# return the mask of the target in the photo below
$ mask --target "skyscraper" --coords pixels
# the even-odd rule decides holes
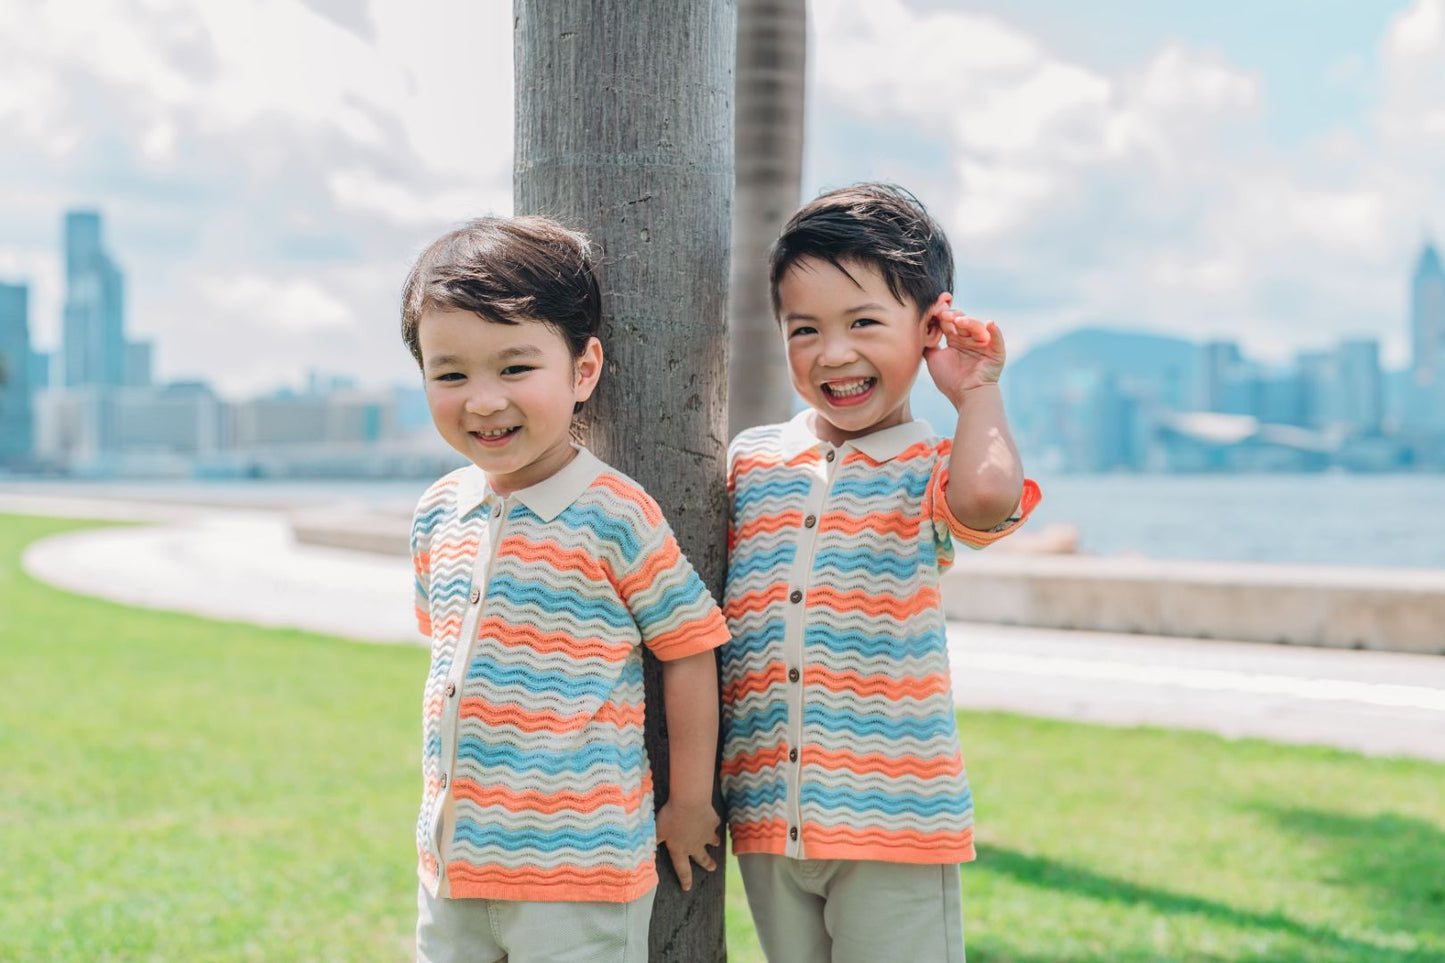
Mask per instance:
[[[98,385],[119,386],[125,382],[125,354],[122,274],[102,246],[100,214],[96,211],[76,210],[65,214],[66,295],[63,326],[64,384],[68,386]]]
[[[1427,242],[1421,254],[1413,277],[1411,303],[1411,327],[1413,339],[1412,369],[1416,383],[1420,385],[1430,385],[1445,377],[1445,269],[1433,245]]]
[[[34,429],[32,400],[33,391],[30,380],[31,352],[28,328],[28,286],[0,283],[0,365],[4,366],[0,374],[0,464],[26,461],[33,452]]]

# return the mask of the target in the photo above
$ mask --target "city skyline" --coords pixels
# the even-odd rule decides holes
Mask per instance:
[[[1445,0],[1360,4],[1330,0],[1213,6],[1208,17],[1187,7],[1120,0],[1081,11],[1059,0],[995,3],[978,0],[843,0],[813,7],[804,192],[873,176],[902,181],[929,202],[955,240],[960,304],[1000,321],[1015,353],[1087,323],[1236,340],[1266,360],[1351,337],[1378,337],[1388,365],[1401,365],[1411,350],[1401,274],[1426,235],[1442,240],[1445,204]],[[102,209],[127,282],[132,335],[158,343],[153,363],[158,380],[206,378],[231,398],[302,383],[309,368],[352,370],[365,385],[413,378],[395,332],[396,293],[411,257],[430,238],[465,215],[510,210],[511,85],[510,4],[285,1],[254,7],[168,0],[138,9],[96,0],[78,17],[43,6],[0,11],[0,85],[34,94],[0,102],[0,119],[16,149],[1,162],[0,280],[30,282],[33,339],[47,349],[58,344],[64,296],[58,212],[75,205]],[[918,58],[921,35],[941,53]],[[486,91],[456,110],[459,91]]]

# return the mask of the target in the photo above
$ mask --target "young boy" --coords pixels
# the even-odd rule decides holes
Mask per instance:
[[[1000,331],[951,309],[952,251],[942,231],[912,195],[891,186],[866,184],[826,193],[794,214],[771,251],[771,290],[794,387],[808,407],[788,423],[742,431],[730,446],[731,541],[725,610],[734,639],[723,651],[724,742],[722,780],[732,840],[763,949],[772,963],[846,963],[962,961],[964,954],[958,864],[974,858],[971,799],[956,733],[939,578],[952,563],[956,542],[979,548],[1012,531],[1039,501],[1038,487],[1024,478],[1007,426],[997,384],[1005,356]],[[953,440],[941,440],[910,414],[908,399],[922,361],[959,413]]]
[[[728,639],[722,614],[683,555],[656,503],[638,485],[571,442],[572,415],[592,393],[602,370],[599,293],[585,239],[544,218],[480,219],[440,238],[422,254],[406,282],[402,307],[403,338],[421,367],[432,420],[446,441],[473,463],[433,483],[416,508],[412,534],[418,626],[433,642],[423,701],[423,798],[416,829],[420,875],[417,954],[420,961],[646,961],[657,843],[665,843],[684,890],[691,885],[690,859],[711,871],[719,820],[710,803],[717,736],[715,648]],[[672,761],[668,800],[654,819],[651,773],[643,742],[644,694],[640,644],[661,658]]]

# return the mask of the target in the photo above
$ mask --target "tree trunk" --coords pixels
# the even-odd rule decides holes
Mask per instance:
[[[739,0],[736,93],[736,192],[734,198],[732,264],[729,317],[730,358],[729,389],[729,436],[749,427],[785,420],[791,414],[793,399],[781,337],[772,311],[768,281],[767,251],[783,225],[799,205],[804,124],[806,37],[806,0]]]
[[[726,565],[726,301],[733,166],[732,80],[736,12],[733,0],[514,0],[515,96],[514,210],[519,214],[546,214],[589,233],[600,250],[605,368],[597,393],[583,412],[587,442],[600,457],[638,480],[657,499],[697,571],[719,599]],[[664,855],[652,922],[651,961],[706,963],[723,960],[723,872],[695,872],[693,890],[683,894]],[[669,772],[659,665],[646,657],[647,741],[659,806],[666,798]]]

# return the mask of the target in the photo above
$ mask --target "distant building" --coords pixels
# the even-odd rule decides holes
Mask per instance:
[[[37,391],[51,386],[51,370],[54,356],[47,352],[41,352],[32,350],[30,360],[30,378],[32,390]]]
[[[31,382],[31,349],[28,325],[28,286],[0,283],[0,465],[13,465],[27,462],[32,458],[34,443],[33,389]]]
[[[1418,260],[1412,281],[1411,300],[1411,327],[1413,343],[1412,368],[1418,385],[1431,385],[1445,378],[1445,270],[1433,245],[1427,242]]]
[[[1212,412],[1249,413],[1237,409],[1250,407],[1247,403],[1242,403],[1240,385],[1244,363],[1238,344],[1231,341],[1210,341],[1200,347],[1199,358],[1200,369],[1196,378],[1199,394],[1196,404],[1199,410]]]
[[[153,383],[152,365],[153,361],[153,341],[127,341],[125,344],[123,380],[126,387],[150,387]]]
[[[123,279],[120,271],[102,246],[100,213],[76,209],[65,214],[65,244],[66,290],[62,332],[64,365],[63,379],[66,386],[75,387],[92,385],[119,386],[125,383],[126,348],[124,334]]]
[[[1370,435],[1380,433],[1384,420],[1384,382],[1378,342],[1374,340],[1348,340],[1341,342],[1337,350],[1336,381],[1336,396],[1338,403],[1334,425],[1352,433]]]

